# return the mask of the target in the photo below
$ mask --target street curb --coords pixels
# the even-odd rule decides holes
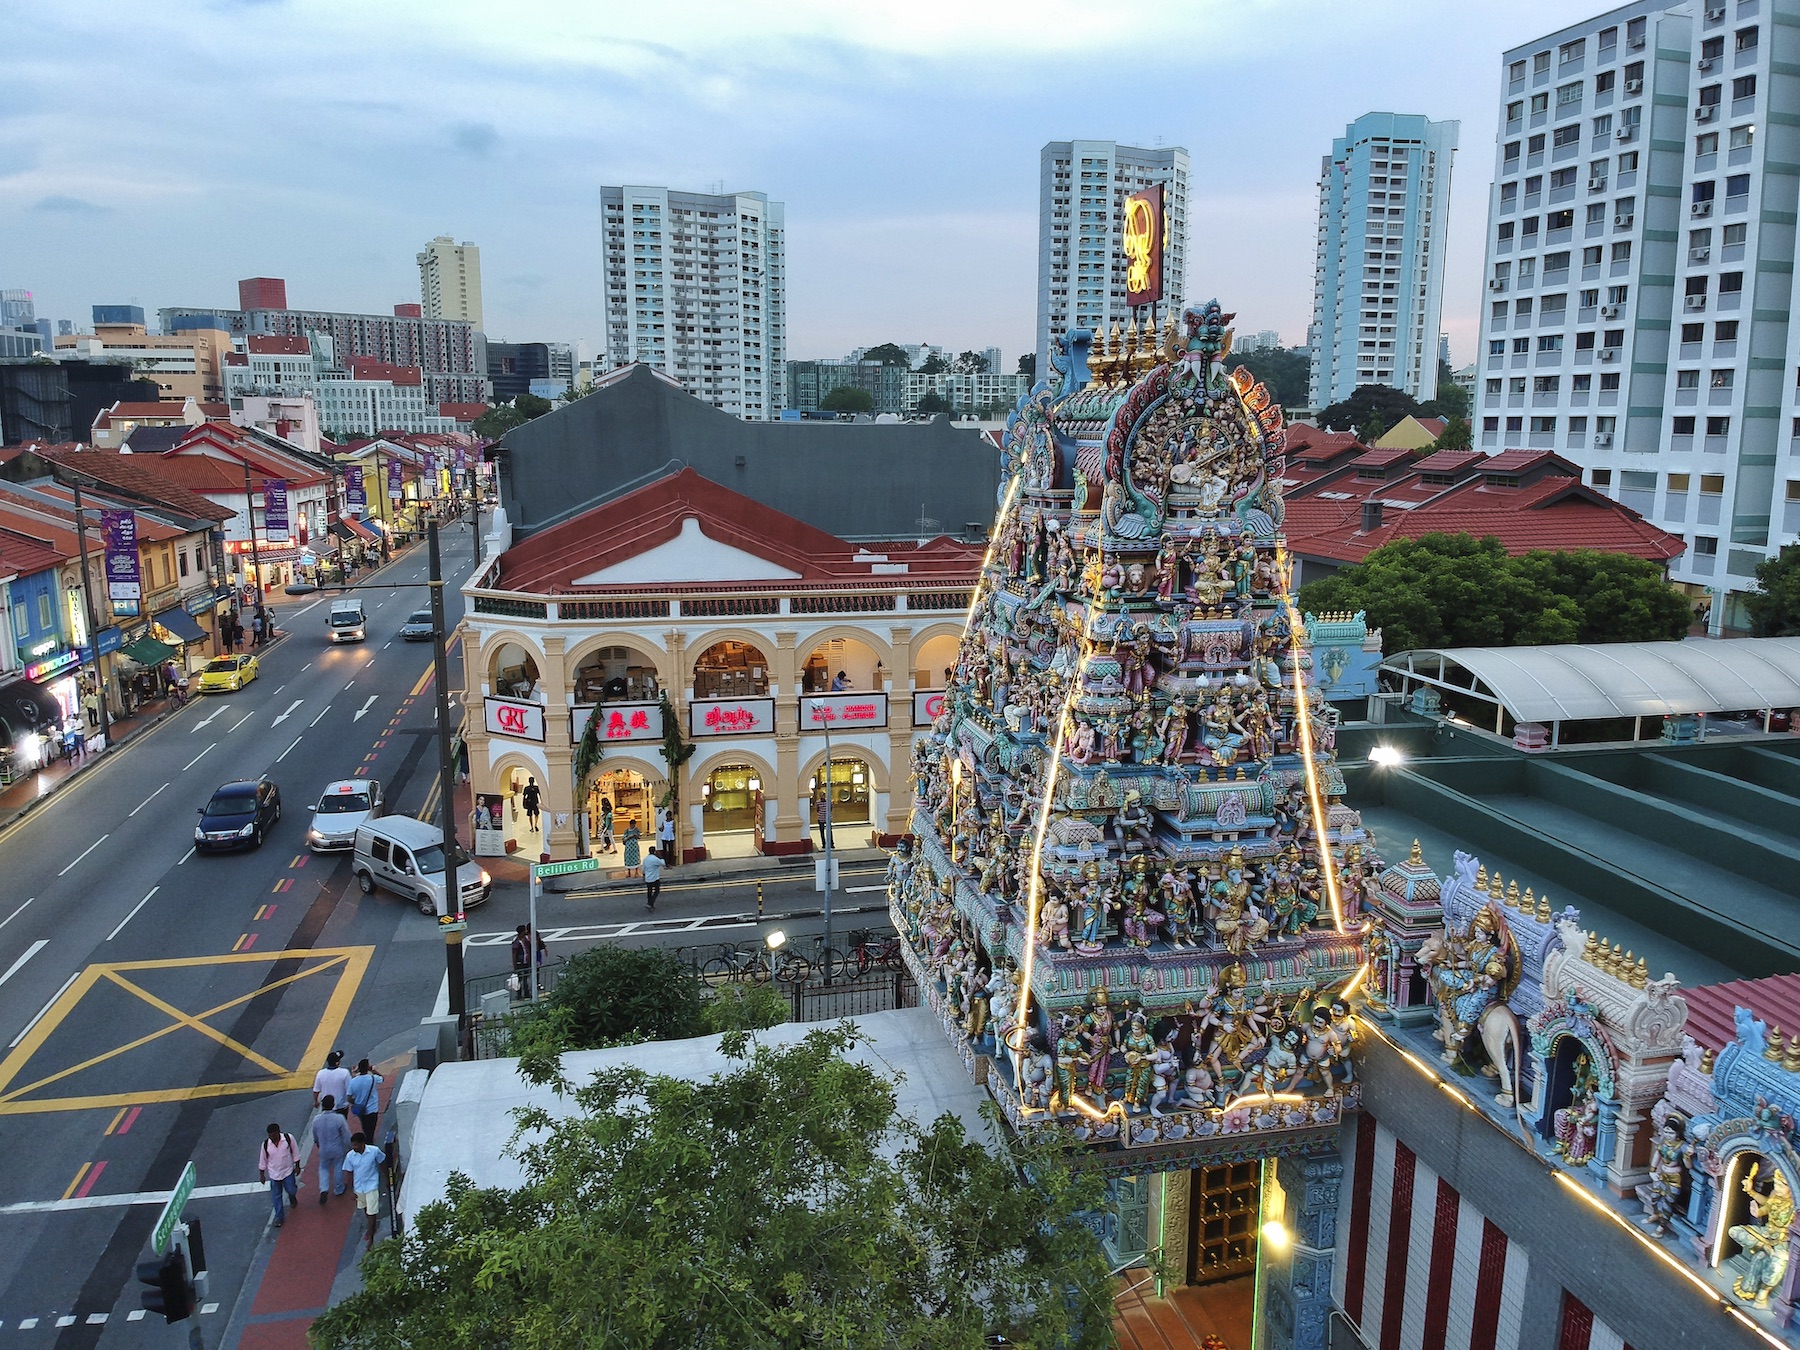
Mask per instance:
[[[708,860],[665,869],[663,876],[664,885],[671,890],[682,884],[723,883],[810,877],[821,854],[796,855],[793,861],[763,857],[742,859],[742,866],[724,866],[721,861]],[[574,873],[565,878],[551,878],[544,889],[546,894],[559,894],[566,898],[582,898],[641,888],[645,883],[641,876],[609,879],[584,885],[579,889],[557,887],[554,883],[560,880],[577,883],[588,874]],[[885,864],[888,855],[882,849],[833,850],[840,867]]]

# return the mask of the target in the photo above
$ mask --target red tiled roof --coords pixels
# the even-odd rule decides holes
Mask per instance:
[[[867,584],[973,581],[986,548],[937,539],[925,545],[856,546],[684,469],[527,539],[501,556],[501,588],[547,595],[573,589],[574,580],[644,553],[679,537],[687,519],[696,519],[708,537],[798,573],[802,582],[822,584],[856,581]],[[891,557],[906,550],[909,573],[890,576],[873,573],[867,554],[885,552]]]
[[[1451,450],[1442,450],[1433,452],[1417,462],[1414,467],[1419,473],[1457,473],[1481,462],[1485,457],[1483,452],[1476,450],[1459,451]]]
[[[1736,1037],[1734,1010],[1742,1005],[1771,1028],[1800,1029],[1800,975],[1790,974],[1700,987],[1681,991],[1689,1007],[1685,1031],[1696,1043],[1717,1053]]]
[[[1421,426],[1432,433],[1434,437],[1442,435],[1447,426],[1447,419],[1431,417],[1415,417],[1415,421]]]
[[[94,428],[110,426],[113,419],[140,421],[155,419],[185,421],[185,403],[161,401],[156,402],[118,402],[97,414],[93,424]]]
[[[19,495],[16,485],[0,482],[0,524],[63,552],[63,558],[77,557],[74,527],[73,493],[57,484],[43,481],[32,485],[32,492],[52,499],[48,502]],[[130,508],[131,501],[83,492],[88,553],[104,549],[104,540],[97,517],[101,508]],[[148,542],[168,541],[191,533],[139,513],[138,530],[140,540]]]
[[[247,339],[247,347],[251,354],[274,355],[310,356],[311,350],[308,339],[298,336],[251,335]]]
[[[419,367],[394,364],[367,357],[353,356],[347,360],[347,366],[353,378],[367,380],[386,380],[396,385],[422,386],[422,373]]]
[[[233,351],[224,353],[222,360],[224,365],[236,367],[247,367],[249,363],[249,358],[246,354]]]
[[[1371,449],[1359,456],[1352,462],[1356,468],[1385,468],[1398,463],[1406,463],[1412,461],[1413,451],[1403,448],[1389,448],[1387,449]]]
[[[1495,473],[1516,474],[1543,461],[1554,458],[1553,452],[1546,450],[1506,449],[1495,455],[1483,466],[1484,473]]]
[[[77,452],[59,450],[41,451],[43,457],[75,469],[114,487],[197,519],[221,521],[232,518],[233,513],[175,481],[165,470],[168,462],[156,456],[128,454],[116,451],[90,449]]]
[[[452,418],[461,423],[471,423],[488,411],[488,405],[481,403],[467,403],[445,402],[439,404],[439,416]]]
[[[54,548],[42,539],[37,539],[5,529],[0,529],[0,575],[15,574],[22,577],[57,566],[74,555]]]

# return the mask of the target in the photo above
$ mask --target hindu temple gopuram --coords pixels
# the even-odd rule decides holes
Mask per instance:
[[[1230,354],[1229,315],[1214,302],[1123,333],[1068,332],[1046,378],[1008,420],[1001,497],[941,716],[915,743],[911,830],[889,864],[889,907],[923,1000],[1014,1132],[1060,1124],[1110,1180],[1110,1208],[1093,1220],[1114,1256],[1153,1263],[1158,1283],[1200,1288],[1220,1346],[1460,1347],[1796,1344],[1794,1197],[1800,1182],[1800,976],[1684,983],[1583,924],[1582,912],[1459,848],[1392,839],[1384,861],[1345,778],[1371,789],[1372,735],[1405,733],[1420,753],[1463,765],[1458,782],[1515,771],[1442,717],[1402,708],[1387,726],[1341,722],[1312,644],[1363,640],[1362,616],[1308,617],[1295,607],[1283,537],[1284,413]],[[1464,794],[1456,821],[1526,857],[1552,857]],[[1759,811],[1800,784],[1795,758],[1771,749],[1761,774]],[[1570,895],[1624,895],[1602,860],[1571,876]],[[1704,929],[1637,904],[1633,918],[1681,940]],[[1745,947],[1741,965],[1701,958],[1698,971],[1792,969]]]

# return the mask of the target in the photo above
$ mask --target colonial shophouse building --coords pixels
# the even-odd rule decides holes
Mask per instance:
[[[678,842],[684,857],[806,852],[818,844],[825,791],[830,790],[834,838],[841,848],[906,829],[911,740],[931,720],[955,654],[984,545],[949,539],[856,545],[683,469],[537,533],[490,558],[465,586],[466,739],[476,801],[501,820],[508,850],[568,859],[584,847],[600,853],[603,803],[612,806],[615,853],[632,823],[652,842],[654,809],[668,790],[664,709],[696,751],[679,770]],[[578,783],[573,766],[587,719],[602,716],[600,762]],[[534,778],[542,790],[542,835],[529,829],[517,795]]]

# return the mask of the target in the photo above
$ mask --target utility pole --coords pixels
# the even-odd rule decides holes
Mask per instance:
[[[71,485],[73,490],[76,537],[79,556],[89,643],[94,655],[94,675],[98,700],[98,733],[103,746],[110,748],[110,716],[108,683],[103,674],[99,649],[99,630],[96,623],[79,475],[71,475]]]
[[[462,906],[455,823],[455,774],[450,735],[444,592],[437,521],[429,519],[427,529],[430,591],[433,629],[442,842],[445,858],[445,915],[461,920]],[[449,991],[449,1012],[460,1020],[465,1012],[463,930],[456,928],[446,933],[446,961]],[[535,973],[535,950],[532,969]]]
[[[829,728],[835,714],[830,706],[819,700],[814,700],[811,706],[825,733],[825,759],[820,776],[823,788],[824,808],[823,812],[824,840],[823,903],[823,953],[825,968],[824,984],[832,983],[832,969],[829,955],[832,950],[832,907],[833,855],[832,800],[833,795],[831,746]]]
[[[261,573],[249,463],[247,459],[242,462],[246,497],[246,512],[251,546],[252,568],[254,575],[253,593],[255,597],[255,611],[260,614],[263,610],[263,577]],[[267,640],[267,624],[265,620],[263,637]]]

